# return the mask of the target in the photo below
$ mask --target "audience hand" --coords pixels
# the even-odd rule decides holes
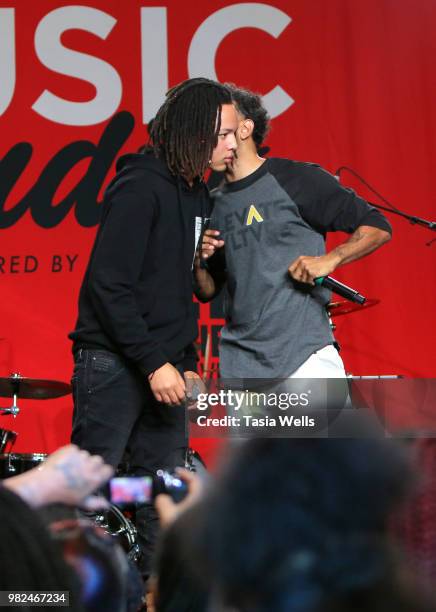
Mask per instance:
[[[92,455],[74,445],[68,445],[59,449],[48,457],[46,461],[39,467],[5,480],[2,484],[13,491],[21,497],[30,505],[35,507],[51,503],[63,503],[69,505],[79,505],[85,509],[92,510],[103,507],[107,507],[108,503],[103,497],[89,496],[110,478],[113,473],[113,468],[105,463],[99,455]]]
[[[155,500],[155,507],[159,516],[161,526],[166,527],[176,520],[177,517],[188,508],[195,504],[202,497],[203,486],[198,476],[194,473],[183,468],[176,468],[177,475],[188,485],[188,495],[179,503],[175,503],[168,494],[159,494]]]

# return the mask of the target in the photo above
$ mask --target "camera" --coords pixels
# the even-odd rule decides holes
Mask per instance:
[[[122,507],[135,506],[152,502],[159,493],[169,494],[175,503],[179,503],[186,495],[188,491],[187,485],[178,475],[168,471],[159,469],[154,477],[148,476],[124,476],[112,478],[109,482],[110,502]]]

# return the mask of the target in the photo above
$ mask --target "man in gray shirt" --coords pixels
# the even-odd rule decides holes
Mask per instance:
[[[343,365],[335,346],[325,307],[330,297],[330,291],[314,285],[314,279],[331,274],[338,267],[368,254],[390,239],[391,229],[386,219],[351,190],[340,185],[333,176],[315,164],[275,158],[264,159],[258,155],[258,150],[268,131],[269,118],[259,96],[233,86],[233,96],[238,112],[237,153],[228,160],[224,183],[214,193],[214,207],[208,229],[204,233],[201,255],[196,264],[197,296],[201,301],[209,301],[225,286],[224,302],[226,323],[221,333],[220,354],[220,369],[223,378],[252,378],[273,379],[293,377],[325,378],[345,376]],[[327,231],[344,231],[352,234],[347,241],[326,254],[325,235]]]

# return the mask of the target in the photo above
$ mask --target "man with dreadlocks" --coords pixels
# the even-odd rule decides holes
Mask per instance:
[[[153,122],[150,145],[140,154],[126,155],[118,160],[116,175],[105,192],[101,222],[80,292],[78,321],[71,335],[75,365],[72,382],[74,402],[72,441],[92,453],[101,455],[107,463],[117,467],[127,449],[131,474],[153,475],[158,468],[172,469],[184,463],[187,444],[184,403],[187,378],[196,377],[196,356],[193,342],[197,335],[197,322],[192,297],[192,269],[195,247],[209,205],[207,189],[202,179],[208,166],[223,170],[232,161],[236,143],[237,118],[229,90],[218,83],[204,78],[195,78],[183,82],[169,91]],[[155,528],[147,524],[144,549],[152,548]],[[150,508],[146,519],[158,525]]]

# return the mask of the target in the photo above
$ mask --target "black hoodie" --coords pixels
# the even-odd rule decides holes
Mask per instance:
[[[174,363],[182,361],[185,370],[196,370],[196,358],[192,343],[197,336],[197,324],[192,296],[192,276],[191,272],[195,243],[195,225],[209,210],[207,187],[199,181],[190,188],[184,179],[172,175],[164,162],[149,152],[121,157],[117,164],[117,174],[105,193],[101,222],[82,285],[79,298],[79,312],[76,328],[69,336],[73,341],[73,353],[81,348],[106,349],[120,354],[147,374],[167,362]]]

